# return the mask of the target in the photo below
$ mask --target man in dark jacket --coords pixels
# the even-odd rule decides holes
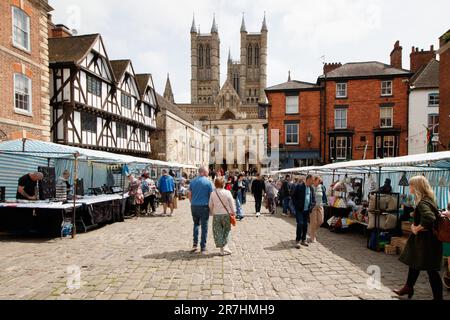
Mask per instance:
[[[283,209],[283,215],[286,216],[288,215],[288,211],[290,208],[290,202],[291,198],[290,193],[291,185],[290,176],[286,175],[285,179],[282,184],[280,192],[281,201]]]
[[[296,245],[297,249],[301,249],[302,245],[307,247],[309,246],[306,241],[309,219],[312,210],[315,206],[315,198],[313,186],[313,176],[307,175],[305,183],[301,183],[297,185],[294,191],[293,196],[293,201],[296,211],[297,228]]]
[[[255,199],[255,203],[256,217],[260,217],[261,213],[262,199],[265,192],[265,184],[260,174],[257,174],[257,175],[256,179],[252,182],[251,191]]]

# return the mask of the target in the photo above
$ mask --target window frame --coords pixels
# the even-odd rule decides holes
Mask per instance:
[[[285,123],[285,144],[289,146],[295,145],[299,145],[300,143],[300,124],[298,123]],[[288,133],[288,128],[290,128],[291,127],[295,127],[296,129],[296,134],[294,133]],[[296,142],[288,142],[288,137],[293,137],[296,136]]]
[[[435,113],[431,113],[427,115],[428,129],[432,130],[431,129],[431,126],[430,119],[433,118],[438,121],[436,122],[438,123],[434,122],[433,127],[433,134],[434,136],[438,136],[439,134],[439,119],[440,115]]]
[[[132,108],[132,96],[124,92],[121,92],[121,107],[126,109],[131,110]],[[124,98],[128,98],[127,99],[129,102],[129,107],[126,105],[124,105]]]
[[[440,94],[438,93],[432,93],[428,94],[428,107],[432,108],[439,107],[440,105]],[[437,100],[438,104],[432,104],[430,103],[432,99],[430,98],[435,97],[434,100]],[[436,98],[437,96],[437,99]]]
[[[88,94],[91,94],[97,97],[102,97],[102,81],[99,79],[91,75],[87,74],[86,79],[87,83],[87,87],[86,89]],[[98,89],[96,85],[96,88],[100,91],[98,92],[93,92],[92,87],[91,89],[90,83],[95,83],[99,84]]]
[[[336,108],[335,111],[335,129],[338,130],[344,130],[348,128],[348,109],[344,108]],[[341,113],[341,116],[339,119],[338,117],[338,113]],[[344,117],[342,117],[342,113],[346,114],[345,115],[345,119]],[[342,125],[344,121],[345,121],[345,125]],[[338,126],[338,123],[342,124],[340,125],[342,126]]]
[[[91,114],[86,112],[82,112],[81,115],[80,119],[81,121],[81,131],[87,132],[93,134],[97,134],[97,130],[98,122],[97,116]],[[91,125],[91,121],[93,125],[95,123],[95,129],[88,127]],[[88,121],[86,121],[87,119],[85,117],[89,118],[88,119]],[[88,125],[85,124],[88,123]]]
[[[25,11],[18,7],[13,5],[12,8],[12,41],[13,47],[29,53],[31,52],[31,18]],[[21,44],[16,42],[15,35],[15,27],[16,29],[15,20],[15,14],[16,10],[21,13],[26,17],[28,25],[28,32],[23,30],[19,28],[21,31],[27,34],[27,39],[28,48],[25,47]]]
[[[128,138],[128,129],[126,124],[118,123],[116,123],[116,139],[123,139],[127,140]],[[119,131],[121,131],[121,133],[125,132],[124,136],[119,136]]]
[[[32,79],[25,75],[26,74],[18,73],[14,73],[13,76],[13,94],[14,108],[14,112],[20,114],[25,115],[32,116]],[[22,78],[26,80],[28,87],[29,92],[28,95],[28,108],[27,110],[20,108],[17,107],[16,94],[16,77],[22,77]],[[22,92],[19,94],[26,95],[26,93]]]
[[[288,95],[286,96],[286,100],[285,111],[286,115],[298,115],[300,112],[300,106],[299,99],[299,95]],[[296,105],[296,111],[294,112],[289,111],[289,103],[288,103],[290,99],[294,99],[295,97]]]
[[[394,108],[392,107],[381,107],[380,110],[380,128],[385,129],[393,128],[394,126]],[[385,110],[389,110],[391,111],[391,115],[389,119],[388,117],[383,117],[383,111],[387,111]],[[390,125],[383,125],[383,120],[389,120],[390,118],[391,123]]]
[[[338,136],[336,137],[335,138],[335,147],[334,145],[336,152],[336,159],[337,161],[346,160],[348,159],[348,148],[349,148],[348,144],[349,140],[348,137],[344,136]],[[345,155],[340,157],[338,155],[339,151],[344,151]],[[340,140],[345,142],[345,146],[343,143],[340,147],[338,145]]]
[[[336,82],[336,98],[339,99],[343,99],[348,98],[348,83],[346,82]],[[339,92],[340,94],[343,90],[341,89],[343,88],[339,89],[339,86],[345,86],[345,95],[340,95]]]
[[[381,96],[384,97],[388,97],[393,96],[393,81],[391,80],[382,80],[381,83]],[[390,83],[390,93],[383,93],[388,91],[387,90],[389,89],[389,86],[384,86],[389,83]]]

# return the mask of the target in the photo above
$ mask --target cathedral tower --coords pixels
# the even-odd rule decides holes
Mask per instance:
[[[217,23],[214,16],[210,34],[201,34],[195,24],[195,17],[193,20],[191,30],[191,68],[192,72],[191,79],[191,104],[213,104],[214,101],[220,90],[220,42]]]
[[[234,64],[228,68],[233,73],[228,75],[230,79],[234,79],[233,84],[237,83],[236,76],[236,72],[239,72],[239,81],[238,88],[235,88],[244,104],[253,104],[266,101],[265,93],[265,89],[267,85],[267,48],[268,44],[267,40],[268,36],[268,30],[265,15],[260,33],[248,33],[245,22],[245,17],[243,16],[240,30],[241,38],[240,63],[228,62]]]

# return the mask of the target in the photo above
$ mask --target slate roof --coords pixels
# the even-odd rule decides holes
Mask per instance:
[[[195,123],[194,119],[189,115],[173,104],[162,96],[160,94],[156,93],[157,100],[158,104],[161,109],[161,110],[165,110],[170,112],[178,116],[192,125],[196,124]]]
[[[100,35],[98,34],[93,34],[89,35],[76,36],[63,38],[49,38],[49,63],[77,63],[84,58],[87,53],[92,47],[97,39]]]
[[[115,78],[118,82],[122,79],[122,77],[126,70],[128,66],[131,61],[127,59],[128,60],[110,60],[111,67],[112,67]]]
[[[277,91],[290,90],[303,89],[307,89],[320,88],[318,85],[311,83],[293,80],[294,81],[290,81],[277,85],[268,88],[264,91]]]
[[[411,86],[416,89],[439,88],[439,63],[436,59],[432,59],[428,64],[417,71],[417,72],[411,80]]]
[[[332,71],[327,74],[327,79],[340,78],[368,77],[384,76],[405,75],[409,75],[412,73],[410,71],[396,68],[390,65],[375,61],[368,62],[360,62],[348,63]],[[323,75],[318,79],[323,79],[326,77]]]

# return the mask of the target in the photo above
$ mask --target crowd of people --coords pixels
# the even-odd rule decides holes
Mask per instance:
[[[244,220],[245,215],[243,207],[246,202],[246,195],[251,193],[255,201],[255,217],[261,217],[263,202],[270,215],[276,214],[278,207],[283,211],[279,213],[286,217],[291,216],[296,218],[296,237],[295,248],[300,249],[317,242],[318,230],[324,222],[324,206],[328,205],[327,191],[320,176],[292,177],[288,175],[278,180],[255,173],[235,172],[211,171],[202,166],[197,177],[185,186],[190,201],[194,227],[192,253],[207,254],[208,225],[210,217],[213,217],[213,229],[214,241],[222,256],[232,254],[229,245],[233,223]],[[450,256],[450,244],[444,244],[439,241],[434,231],[439,214],[450,218],[450,204],[447,212],[439,213],[435,196],[428,180],[423,175],[410,179],[410,192],[414,197],[416,204],[412,234],[400,259],[409,269],[406,285],[402,289],[394,291],[400,296],[413,297],[415,284],[421,271],[427,271],[435,300],[443,300],[443,284],[440,274],[443,256]],[[145,173],[140,179],[130,178],[130,194],[145,204],[146,195],[153,195],[148,201],[154,213],[153,201],[156,188],[154,183]],[[163,175],[160,179],[158,185],[164,207],[164,216],[168,206],[171,210],[169,216],[173,214],[173,200],[175,189],[174,179],[167,171],[163,171]],[[448,287],[450,283],[450,266],[444,277],[444,284]],[[390,181],[386,181],[380,192],[391,190]],[[141,184],[142,195],[135,188]]]

